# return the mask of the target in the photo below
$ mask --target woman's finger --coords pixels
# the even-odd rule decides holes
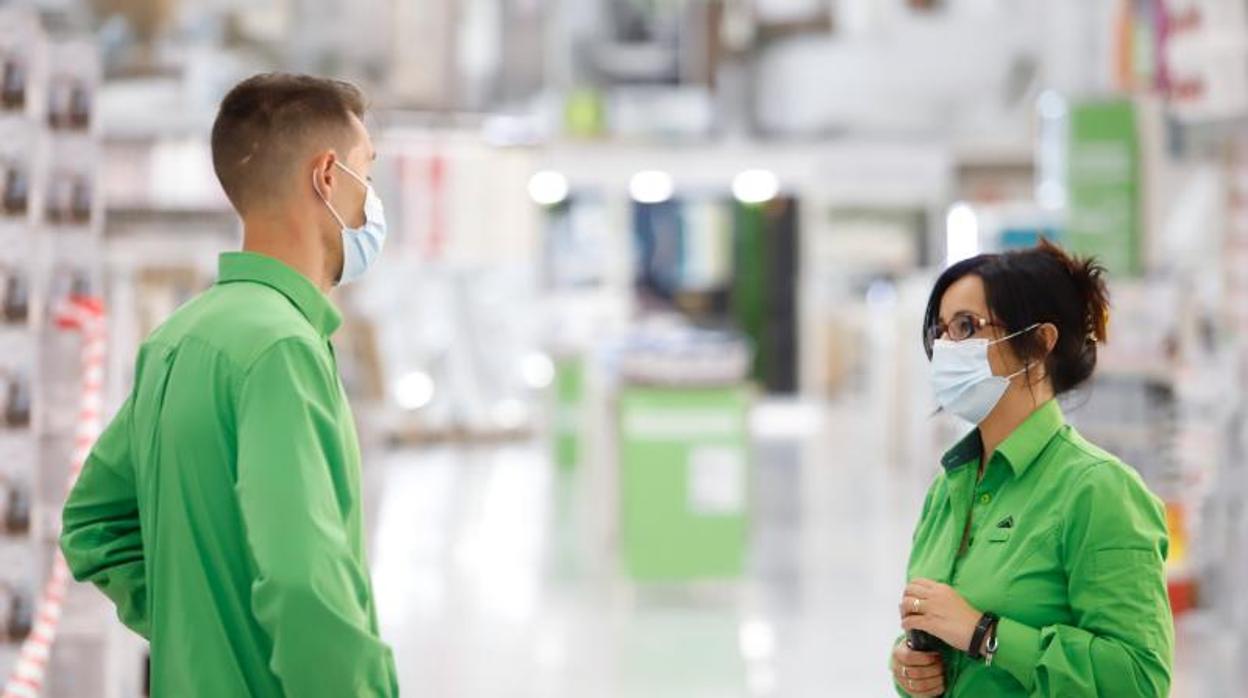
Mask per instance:
[[[942,666],[921,666],[915,667],[902,665],[895,668],[894,675],[903,680],[907,680],[912,679],[916,681],[923,680],[928,680],[943,676],[944,672]]]
[[[905,589],[904,596],[906,596],[923,599],[932,597],[932,587],[921,585],[916,582],[911,582]]]
[[[922,612],[923,606],[925,605],[923,600],[912,596],[906,596],[898,607],[903,618],[909,615]]]
[[[901,687],[913,696],[932,696],[937,695],[943,692],[944,684],[944,679],[942,677],[931,679],[904,679],[898,683]]]
[[[934,634],[933,629],[935,622],[932,616],[924,614],[913,614],[905,617],[901,622],[902,629],[907,631],[914,630],[922,630],[929,633]]]
[[[898,664],[912,667],[941,666],[941,658],[940,653],[922,652],[911,649],[903,643],[902,643],[894,654],[894,658]]]
[[[913,667],[942,666],[942,659],[940,654],[935,652],[924,652],[911,649],[907,643],[903,641],[894,648],[893,659],[896,664]]]

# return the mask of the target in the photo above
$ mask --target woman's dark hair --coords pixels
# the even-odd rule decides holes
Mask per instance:
[[[924,345],[928,357],[933,356],[929,330],[939,322],[940,303],[948,288],[966,275],[977,275],[983,282],[990,319],[1000,324],[1005,334],[1022,333],[1008,340],[1016,355],[1025,361],[1043,356],[1045,348],[1039,332],[1022,332],[1032,325],[1050,323],[1058,329],[1059,337],[1045,363],[1055,394],[1065,393],[1081,385],[1093,374],[1097,359],[1097,344],[1106,340],[1109,300],[1104,278],[1106,271],[1095,259],[1074,257],[1046,239],[1030,249],[999,254],[984,254],[956,263],[944,271],[935,284],[927,305],[924,322]]]

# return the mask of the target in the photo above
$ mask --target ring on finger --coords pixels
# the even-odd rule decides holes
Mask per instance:
[[[912,602],[912,612],[919,615],[921,607],[921,600],[915,597]]]

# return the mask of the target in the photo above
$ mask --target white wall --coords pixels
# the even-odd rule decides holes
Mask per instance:
[[[775,43],[762,51],[756,74],[758,120],[765,129],[783,134],[838,132],[842,131],[977,134],[1001,129],[1024,138],[1030,125],[1029,103],[1007,104],[1007,88],[1024,59],[1034,61],[1040,84],[1067,93],[1095,92],[1108,84],[1108,22],[1113,3],[1078,0],[1020,0],[993,2],[954,0],[946,11],[918,14],[904,10],[899,0],[840,0],[837,17],[839,33],[827,37],[811,36]]]

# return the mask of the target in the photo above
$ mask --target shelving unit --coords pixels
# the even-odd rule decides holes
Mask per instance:
[[[34,15],[7,10],[0,13],[0,167],[4,168],[0,188],[0,404],[0,486],[3,490],[0,536],[0,618],[0,669],[7,678],[21,641],[29,634],[33,620],[34,597],[44,571],[43,520],[37,480],[42,441],[42,404],[35,394],[42,377],[38,348],[46,301],[41,294],[43,268],[40,242],[35,234],[42,220],[48,153],[42,89],[47,71],[47,45]]]
[[[0,670],[8,677],[20,642],[27,634],[56,549],[79,403],[79,336],[56,327],[56,315],[69,295],[96,295],[102,291],[102,211],[98,127],[92,106],[102,75],[96,47],[90,37],[64,36],[46,32],[36,12],[12,6],[0,8],[0,363],[0,555]],[[112,618],[111,608],[99,593],[76,585],[70,594],[47,674],[44,696],[138,695],[139,643]]]
[[[1240,136],[1230,144],[1225,156],[1227,222],[1222,254],[1226,319],[1230,334],[1235,338],[1227,372],[1220,377],[1223,388],[1235,396],[1227,401],[1228,425],[1221,445],[1227,456],[1218,472],[1216,482],[1211,484],[1208,505],[1202,513],[1202,528],[1206,533],[1207,566],[1202,577],[1202,601],[1216,619],[1215,630],[1219,650],[1238,657],[1248,645],[1248,631],[1244,630],[1248,615],[1248,602],[1240,591],[1248,580],[1248,455],[1248,402],[1244,397],[1248,384],[1248,273],[1248,172],[1248,140]]]

